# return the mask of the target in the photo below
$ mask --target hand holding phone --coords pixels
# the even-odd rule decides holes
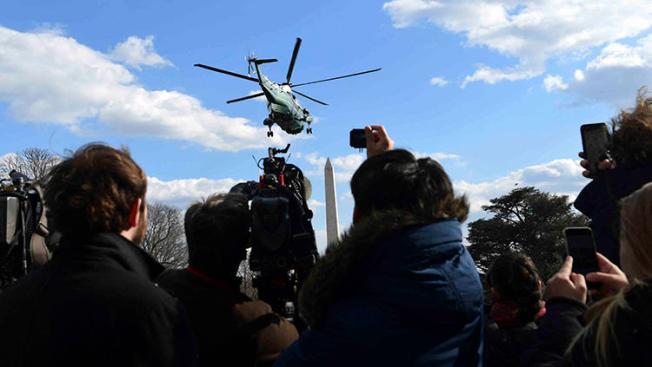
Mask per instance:
[[[590,227],[568,227],[564,229],[564,233],[566,240],[566,247],[567,255],[573,257],[573,263],[572,272],[584,275],[600,271],[594,238]],[[599,283],[586,282],[589,289],[596,289],[600,287]]]
[[[586,278],[587,282],[593,282],[601,285],[600,289],[595,289],[591,290],[591,295],[596,298],[602,298],[614,295],[629,284],[627,277],[621,269],[616,265],[610,262],[606,257],[599,253],[597,253],[599,272],[594,272],[587,274]]]
[[[589,172],[590,176],[594,176],[600,169],[605,167],[600,163],[609,158],[608,152],[609,150],[609,133],[607,125],[604,123],[596,123],[592,124],[585,124],[581,126],[581,131],[583,150],[581,157],[584,158],[583,165]]]
[[[371,157],[393,149],[394,143],[385,129],[383,125],[370,125],[372,126],[367,126],[363,129],[353,129],[350,133],[350,145],[355,148],[367,148],[367,158]]]

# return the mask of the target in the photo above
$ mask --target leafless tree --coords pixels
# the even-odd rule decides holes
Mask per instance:
[[[146,235],[142,245],[144,250],[154,257],[158,261],[166,267],[181,268],[187,266],[187,248],[182,220],[181,212],[178,208],[160,203],[148,204],[148,226]]]
[[[33,179],[40,180],[45,177],[52,167],[61,161],[59,156],[46,149],[38,148],[28,148],[19,153],[7,155],[0,162],[0,176],[7,176],[13,169]]]

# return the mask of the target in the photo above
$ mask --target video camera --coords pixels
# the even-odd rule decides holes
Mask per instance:
[[[258,291],[259,298],[270,304],[276,312],[289,316],[286,307],[287,302],[292,302],[296,305],[297,292],[318,257],[318,252],[311,220],[313,215],[307,204],[312,189],[309,181],[297,166],[287,163],[285,158],[276,155],[288,153],[289,143],[284,149],[268,148],[268,156],[259,160],[257,165],[264,171],[257,183],[252,181],[240,183],[232,188],[231,192],[247,193],[251,200],[251,251],[249,259],[250,269],[255,272],[253,285]]]
[[[45,245],[44,239],[48,234],[47,228],[41,221],[43,216],[44,208],[37,185],[25,175],[13,170],[9,174],[10,179],[0,179],[0,289],[4,289],[20,277],[26,275],[34,266],[45,263],[49,258],[49,252]],[[35,239],[38,235],[41,239]]]

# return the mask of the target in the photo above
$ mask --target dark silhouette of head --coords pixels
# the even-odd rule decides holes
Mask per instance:
[[[240,263],[246,256],[246,249],[249,239],[250,218],[247,197],[241,194],[232,193],[212,195],[205,200],[194,204],[186,211],[184,223],[189,255],[189,266],[208,274],[229,279],[235,277]]]
[[[48,175],[44,193],[44,198],[48,211],[48,221],[51,227],[60,232],[64,237],[73,236],[83,236],[104,232],[120,233],[138,225],[133,241],[137,242],[143,236],[146,226],[146,211],[145,198],[147,183],[146,177],[142,169],[135,163],[126,149],[119,150],[103,144],[90,144],[80,148],[70,157],[65,159],[53,168]],[[140,205],[137,209],[142,213],[139,223],[131,223],[132,210],[140,198]]]
[[[393,210],[404,211],[425,222],[447,218],[454,218],[462,222],[467,218],[469,206],[465,196],[457,197],[454,193],[451,181],[441,165],[433,159],[427,158],[416,159],[414,155],[406,150],[396,149],[369,158],[360,166],[353,176],[351,182],[351,188],[355,203],[354,221],[378,212]]]
[[[487,275],[487,283],[491,290],[493,302],[507,302],[516,304],[518,308],[518,318],[524,324],[535,320],[535,316],[539,313],[541,306],[540,302],[543,296],[542,291],[542,282],[536,266],[528,256],[514,253],[507,253],[498,257],[491,266]]]

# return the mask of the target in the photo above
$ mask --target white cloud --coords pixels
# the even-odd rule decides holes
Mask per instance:
[[[308,205],[311,209],[315,210],[313,209],[320,207],[325,207],[325,203],[315,199],[312,199],[308,200]]]
[[[330,158],[334,171],[335,175],[334,177],[336,182],[348,182],[357,168],[363,163],[366,158],[362,153],[354,153],[348,155]],[[311,176],[323,176],[324,171],[324,167],[327,157],[321,156],[318,153],[314,152],[302,156],[302,159],[314,167],[305,173]]]
[[[434,77],[430,79],[430,84],[434,86],[441,87],[445,86],[449,83],[448,82],[445,78],[441,77]]]
[[[211,149],[231,151],[284,144],[289,137],[283,133],[276,134],[272,140],[265,140],[266,128],[252,126],[248,119],[237,117],[230,117],[219,111],[205,108],[195,97],[173,90],[149,90],[137,84],[136,77],[123,66],[110,60],[109,56],[81,44],[74,39],[50,32],[42,33],[19,32],[0,26],[0,102],[8,102],[9,110],[18,120],[30,122],[45,122],[63,125],[75,132],[85,131],[87,121],[95,119],[105,126],[120,133],[193,142]]]
[[[365,153],[354,153],[345,156],[331,157],[330,159],[334,170],[336,182],[349,182],[351,178],[357,169],[366,159]],[[296,157],[304,160],[314,168],[305,171],[307,176],[323,176],[324,171],[324,167],[327,157],[319,155],[319,153],[314,152],[307,154],[302,154]],[[418,158],[429,157],[441,162],[447,160],[456,162],[463,164],[460,156],[456,154],[440,152],[430,153],[412,152]]]
[[[428,153],[416,152],[412,153],[418,158],[423,158],[428,157],[433,159],[439,162],[442,161],[451,161],[459,163],[463,163],[461,156],[456,154],[443,152]]]
[[[194,202],[205,198],[214,193],[227,193],[236,183],[244,181],[230,178],[214,180],[215,179],[201,178],[177,179],[166,181],[153,177],[148,177],[147,201],[154,202],[160,202],[179,207],[181,209],[185,209]]]
[[[150,66],[159,67],[172,66],[172,63],[158,54],[154,49],[153,36],[149,36],[145,38],[141,38],[134,36],[130,36],[124,41],[118,44],[110,51],[109,56],[112,60],[126,64],[137,69],[141,69],[141,66]]]
[[[560,90],[562,91],[568,89],[568,84],[564,83],[564,82],[561,76],[548,74],[544,79],[543,83],[544,87],[547,92],[551,92]]]
[[[530,166],[511,172],[506,175],[493,180],[473,183],[462,180],[454,181],[454,187],[457,192],[467,194],[471,204],[471,213],[480,213],[482,205],[487,205],[491,199],[507,193],[516,187],[533,186],[544,191],[559,194],[567,195],[573,200],[584,185],[588,183],[587,179],[582,176],[582,170],[578,161],[570,159],[560,159],[541,164]]]
[[[575,71],[575,81],[569,85],[568,91],[580,99],[578,101],[603,102],[621,108],[632,107],[634,103],[636,92],[643,85],[652,86],[652,35],[638,39],[634,45],[628,45],[620,43],[612,43],[604,47],[597,56],[588,61],[584,69]]]
[[[477,81],[483,81],[491,84],[506,80],[511,81],[531,78],[543,74],[548,60],[555,57],[582,55],[593,48],[640,34],[652,26],[652,1],[632,1],[625,3],[607,0],[584,1],[580,0],[393,0],[384,4],[383,8],[391,17],[396,28],[403,28],[426,21],[450,32],[462,34],[470,46],[483,46],[517,60],[514,66],[503,68],[483,66],[465,78],[463,85]]]

